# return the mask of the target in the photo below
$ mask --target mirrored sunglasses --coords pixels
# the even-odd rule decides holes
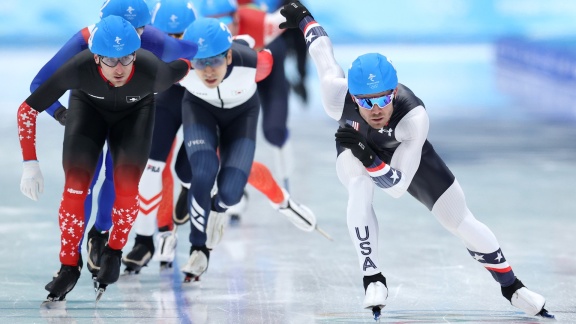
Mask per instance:
[[[135,55],[134,53],[118,58],[114,58],[102,56],[99,56],[102,63],[110,67],[114,67],[119,63],[123,65],[123,66],[127,66],[128,65],[134,61]]]
[[[226,51],[222,53],[211,57],[199,59],[192,59],[191,61],[195,69],[200,70],[204,70],[206,67],[211,66],[212,68],[216,68],[222,65],[226,62],[226,56],[228,52],[229,51]]]
[[[382,108],[383,107],[391,103],[394,97],[394,92],[391,93],[380,97],[368,98],[356,98],[354,95],[354,99],[359,106],[368,110],[372,109],[374,105],[377,105]]]

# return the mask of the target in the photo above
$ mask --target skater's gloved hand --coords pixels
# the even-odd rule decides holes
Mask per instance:
[[[336,137],[336,142],[339,143],[342,147],[350,149],[355,157],[359,159],[365,167],[369,167],[375,160],[376,156],[374,152],[367,143],[365,138],[357,131],[350,127],[346,127],[344,128],[339,128],[335,135]]]
[[[274,59],[270,50],[268,49],[263,49],[257,52],[257,57],[256,76],[255,78],[256,82],[260,82],[268,77],[272,71],[273,66],[274,62]]]
[[[34,160],[28,161],[23,161],[23,170],[20,187],[22,193],[29,198],[33,200],[37,201],[40,193],[43,193],[44,185],[44,180],[39,166],[39,162]]]
[[[298,1],[295,1],[283,6],[284,7],[280,10],[280,14],[286,18],[286,22],[281,23],[279,26],[280,29],[293,28],[299,28],[299,24],[301,20],[308,16],[312,17],[308,9]]]
[[[61,125],[65,126],[66,122],[67,114],[67,110],[65,107],[61,106],[55,110],[54,113],[54,117]]]
[[[298,95],[305,104],[309,103],[308,102],[308,98],[307,91],[304,81],[305,80],[300,80],[296,83],[292,84],[292,88],[296,95]],[[308,105],[302,105],[303,108],[308,108]]]

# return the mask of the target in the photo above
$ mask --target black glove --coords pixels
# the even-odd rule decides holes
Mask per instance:
[[[280,14],[286,18],[286,22],[281,23],[279,26],[280,29],[293,28],[299,28],[299,24],[301,20],[308,16],[312,17],[308,9],[298,1],[295,1],[283,6],[284,7],[280,10]]]
[[[304,81],[302,80],[293,85],[293,89],[296,94],[300,97],[305,104],[309,103],[308,102],[308,97],[307,90],[304,84]]]
[[[56,109],[53,115],[56,120],[62,125],[65,126],[66,122],[67,114],[67,110],[65,107],[61,106],[60,107]]]
[[[376,156],[373,150],[368,146],[365,138],[358,132],[352,128],[347,127],[345,128],[339,128],[335,135],[336,137],[336,142],[340,144],[342,147],[350,149],[355,157],[359,159],[365,167],[369,167],[375,160]]]

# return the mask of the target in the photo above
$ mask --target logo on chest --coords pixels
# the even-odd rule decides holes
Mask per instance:
[[[134,103],[140,100],[142,98],[139,96],[126,96],[126,102],[129,103]]]
[[[391,128],[387,129],[386,130],[383,126],[378,132],[382,134],[385,133],[387,133],[390,138],[392,135],[393,129]]]

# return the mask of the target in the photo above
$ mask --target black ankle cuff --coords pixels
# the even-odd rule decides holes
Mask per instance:
[[[113,249],[107,245],[104,247],[103,254],[105,253],[118,256],[118,255],[121,256],[122,254],[122,250],[117,250]]]
[[[88,236],[89,238],[94,237],[99,237],[108,238],[108,231],[104,231],[104,232],[98,230],[95,225],[93,225],[88,233]]]
[[[510,301],[514,293],[519,289],[523,287],[525,287],[522,282],[518,279],[516,278],[513,284],[509,286],[505,287],[501,287],[502,295],[507,299]]]
[[[154,243],[153,236],[146,236],[137,234],[135,238],[135,245],[140,244],[144,245],[144,246],[148,247],[149,250],[153,250],[154,248]]]
[[[382,273],[377,273],[377,274],[369,276],[364,276],[363,278],[363,282],[365,291],[370,283],[379,281],[382,282],[387,288],[386,280]]]
[[[190,255],[191,255],[193,251],[201,251],[207,256],[208,260],[210,255],[210,250],[205,246],[207,245],[197,246],[192,245],[190,251]]]

